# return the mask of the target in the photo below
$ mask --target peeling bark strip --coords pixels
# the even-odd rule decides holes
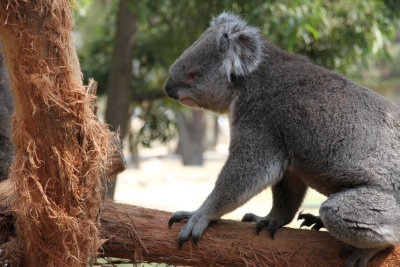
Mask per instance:
[[[94,256],[102,242],[98,236],[99,223],[98,219],[102,187],[105,177],[105,160],[110,152],[109,131],[106,126],[98,121],[91,107],[94,96],[86,91],[82,83],[82,76],[72,37],[72,23],[70,0],[39,0],[35,1],[17,0],[1,0],[0,5],[0,33],[3,51],[9,71],[15,103],[15,113],[12,125],[15,156],[10,176],[15,188],[14,205],[18,243],[23,254],[22,266],[85,266],[89,258]]]
[[[185,242],[181,251],[178,247],[177,242],[178,234],[184,223],[176,223],[169,230],[168,223],[171,213],[163,211],[143,208],[129,205],[105,202],[101,210],[101,226],[100,231],[102,239],[107,239],[102,248],[103,256],[130,259],[134,262],[153,262],[177,265],[206,266],[306,266],[324,267],[329,266],[336,267],[345,265],[345,259],[338,256],[339,252],[345,245],[326,232],[322,232],[285,228],[278,230],[273,241],[269,236],[266,231],[262,231],[257,237],[255,233],[255,224],[226,220],[221,220],[211,226],[205,231],[196,248],[192,242]],[[375,257],[368,266],[400,266],[400,245],[395,250],[382,252]]]

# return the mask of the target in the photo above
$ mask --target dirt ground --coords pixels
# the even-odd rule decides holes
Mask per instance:
[[[141,162],[140,169],[134,169],[129,165],[130,157],[126,158],[128,165],[127,170],[120,174],[117,179],[117,184],[115,196],[115,201],[151,208],[174,212],[180,210],[186,210],[191,211],[197,209],[212,190],[217,176],[227,156],[228,150],[228,145],[227,143],[218,145],[216,151],[206,151],[204,155],[205,157],[205,164],[201,167],[189,167],[183,166],[179,157],[170,152],[168,148],[164,146],[160,146],[152,149],[140,149]],[[240,220],[245,213],[251,212],[261,216],[267,215],[272,206],[272,197],[271,190],[267,189],[262,192],[253,198],[248,202],[234,211],[223,216],[223,218]],[[318,214],[318,209],[320,205],[326,198],[313,190],[309,190],[300,211],[309,212],[314,214]],[[301,222],[294,220],[289,226],[298,228]]]

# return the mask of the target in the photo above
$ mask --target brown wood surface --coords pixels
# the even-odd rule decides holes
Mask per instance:
[[[14,0],[12,1],[0,1],[0,37],[4,56],[10,77],[15,106],[12,125],[13,139],[15,152],[10,174],[13,184],[12,210],[15,214],[15,223],[16,239],[14,247],[19,246],[22,254],[21,266],[85,266],[95,257],[101,242],[99,238],[99,212],[102,201],[102,190],[107,176],[105,167],[114,174],[120,168],[114,163],[107,163],[113,153],[109,138],[111,134],[106,125],[98,120],[93,110],[94,96],[86,91],[82,81],[82,76],[73,38],[72,1],[66,0],[40,0],[36,1]],[[7,246],[7,252],[13,251]],[[0,260],[4,253],[0,253]]]
[[[280,229],[275,236],[275,240],[271,239],[265,230],[258,235],[255,234],[255,225],[251,223],[245,223],[229,220],[221,220],[211,225],[206,231],[196,247],[189,241],[184,244],[182,249],[178,249],[177,240],[178,233],[185,222],[176,223],[169,229],[167,224],[171,213],[162,211],[106,201],[102,206],[100,213],[101,217],[100,235],[105,242],[99,252],[99,257],[113,257],[133,260],[133,262],[148,262],[165,263],[173,265],[216,266],[344,266],[345,258],[340,258],[338,254],[344,244],[332,237],[329,233],[287,228]],[[395,249],[382,252],[375,257],[369,266],[400,266],[400,245]],[[7,217],[12,222],[15,217],[11,215],[9,206],[13,204],[7,197],[14,189],[9,180],[0,184],[0,218]],[[6,232],[11,238],[15,236],[13,231]],[[9,256],[16,254],[8,251]]]
[[[102,207],[101,214],[101,238],[109,240],[103,244],[103,256],[133,259],[149,262],[167,263],[177,265],[216,266],[327,266],[344,266],[345,258],[340,258],[338,255],[344,244],[333,237],[328,233],[300,229],[282,228],[275,234],[275,240],[271,239],[265,230],[256,236],[254,223],[245,223],[229,220],[220,220],[209,227],[199,241],[197,247],[191,242],[184,243],[183,248],[179,249],[177,243],[178,233],[185,222],[177,223],[168,229],[168,221],[171,213],[163,211],[143,208],[131,205],[105,202]],[[368,266],[400,266],[400,245],[395,250],[380,252]]]

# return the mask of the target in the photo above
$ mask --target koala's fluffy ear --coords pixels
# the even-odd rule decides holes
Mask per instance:
[[[217,17],[212,19],[211,23],[211,27],[221,25],[217,35],[217,42],[219,51],[223,54],[224,59],[223,60],[222,69],[227,75],[229,80],[231,75],[244,76],[254,71],[258,66],[262,58],[262,38],[258,29],[248,26],[246,22],[236,15],[234,14],[224,12]]]

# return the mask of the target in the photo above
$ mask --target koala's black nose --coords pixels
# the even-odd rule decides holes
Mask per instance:
[[[176,89],[176,87],[171,77],[169,77],[164,86],[164,89],[168,96],[170,96],[172,98],[177,99],[179,98]]]

